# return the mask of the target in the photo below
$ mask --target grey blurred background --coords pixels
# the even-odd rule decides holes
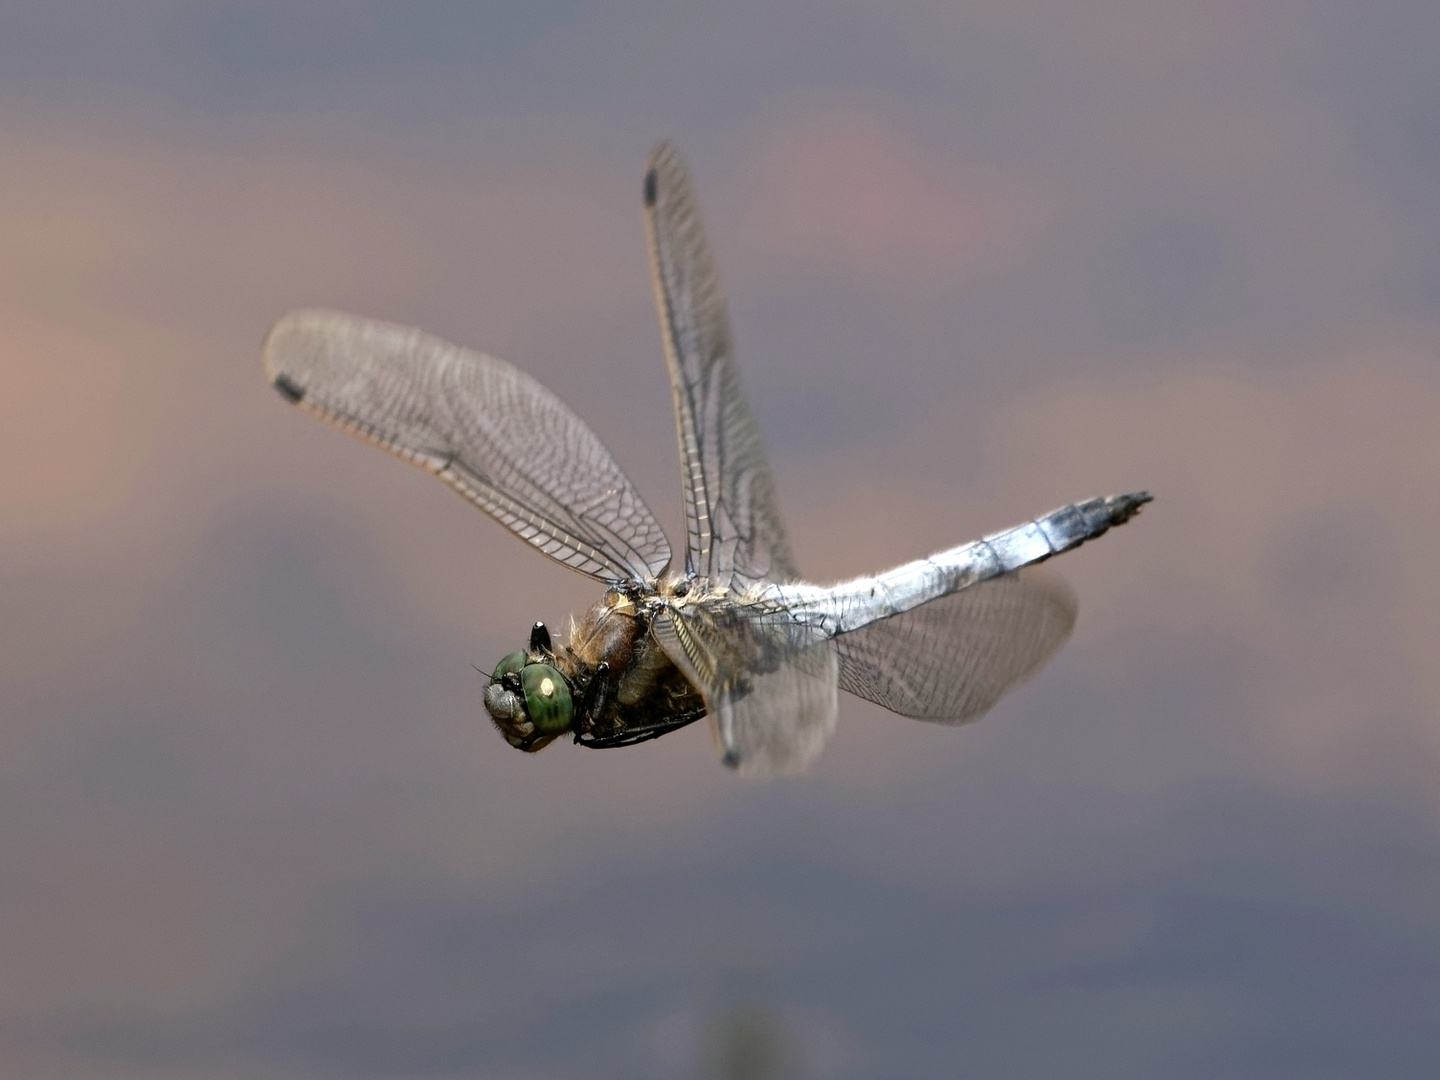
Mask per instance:
[[[1440,5],[1418,0],[997,0],[974,3],[326,2],[8,2],[0,12],[0,1074],[17,1078],[653,1078],[719,1075],[718,1039],[760,1039],[770,1074],[829,1078],[1432,1077],[1440,1073],[1440,568]],[[288,409],[260,378],[259,341],[285,309],[322,304],[411,323],[510,359],[549,383],[594,425],[676,536],[678,486],[666,387],[645,272],[638,186],[645,153],[666,136],[688,156],[729,287],[741,370],[772,455],[801,567],[819,581],[879,569],[1087,496],[1149,487],[1159,498],[1136,523],[1058,562],[1082,598],[1076,637],[1038,678],[966,730],[922,726],[846,698],[838,738],[810,776],[764,787],[739,783],[717,764],[702,725],[627,752],[512,752],[483,719],[480,676],[541,617],[556,626],[595,598],[593,583],[544,561],[435,482]],[[733,972],[752,972],[762,995],[732,995]]]

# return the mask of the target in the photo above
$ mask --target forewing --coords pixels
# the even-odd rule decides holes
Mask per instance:
[[[724,294],[687,173],[675,149],[663,143],[651,155],[645,179],[644,197],[652,274],[676,416],[687,530],[686,557],[688,572],[737,590],[761,580],[790,581],[798,577],[778,509],[773,481],[756,425],[741,391],[734,365]]]
[[[1074,594],[1061,579],[1038,570],[1023,570],[995,577],[835,638],[841,688],[903,715],[938,722],[961,723],[987,711],[1004,692],[1031,676],[1069,636],[1077,614]]]
[[[671,552],[660,526],[596,435],[551,391],[511,365],[410,328],[329,311],[299,311],[286,315],[273,327],[264,344],[265,372],[281,393],[315,415],[433,473],[541,551],[568,566],[609,583],[652,580],[665,572]]]
[[[712,729],[724,762],[746,777],[763,778],[802,772],[819,754],[835,729],[838,707],[836,658],[832,642],[809,634],[803,627],[790,626],[783,611],[753,612],[710,610],[690,606],[663,610],[652,625],[654,634],[669,656],[704,695]]]

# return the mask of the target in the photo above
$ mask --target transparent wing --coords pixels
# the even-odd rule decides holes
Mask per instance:
[[[743,397],[731,357],[732,348],[724,294],[685,168],[674,147],[663,143],[651,154],[645,178],[644,197],[652,274],[676,416],[687,530],[686,573],[708,578],[723,588],[739,589],[761,580],[792,581],[798,578],[777,506],[774,484],[755,422]]]
[[[1069,636],[1076,617],[1076,597],[1065,582],[1040,570],[1029,569],[997,576],[835,638],[841,688],[905,716],[958,724],[987,711],[1004,692],[1032,675]]]
[[[652,580],[666,571],[671,551],[660,526],[596,435],[552,392],[511,365],[409,328],[328,311],[299,311],[286,315],[273,327],[264,344],[265,371],[280,393],[315,415],[433,473],[541,551],[568,566],[609,583]]]
[[[716,742],[725,763],[747,777],[762,778],[801,772],[817,757],[835,729],[838,707],[836,659],[832,641],[813,635],[781,609],[690,605],[662,610],[652,625],[654,636],[679,668],[703,693]]]

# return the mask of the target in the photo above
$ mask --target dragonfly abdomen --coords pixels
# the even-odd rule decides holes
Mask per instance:
[[[852,632],[881,619],[892,617],[977,583],[1037,563],[1084,543],[1131,519],[1152,496],[1139,492],[1070,504],[1026,523],[892,569],[882,574],[859,578],[828,588],[804,584],[771,586],[772,595],[818,640]]]

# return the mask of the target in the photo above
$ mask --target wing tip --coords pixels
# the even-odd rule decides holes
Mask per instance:
[[[261,349],[263,367],[266,378],[278,393],[290,404],[299,404],[306,395],[306,389],[283,370],[281,357],[286,351],[283,340],[296,331],[315,321],[317,316],[323,317],[326,313],[318,310],[301,309],[289,312],[276,321],[267,333]]]
[[[682,179],[685,173],[684,162],[674,144],[668,140],[661,140],[652,150],[647,159],[643,185],[644,207],[652,210],[657,204],[660,192],[661,173],[665,172],[667,180],[672,180],[677,169]]]

